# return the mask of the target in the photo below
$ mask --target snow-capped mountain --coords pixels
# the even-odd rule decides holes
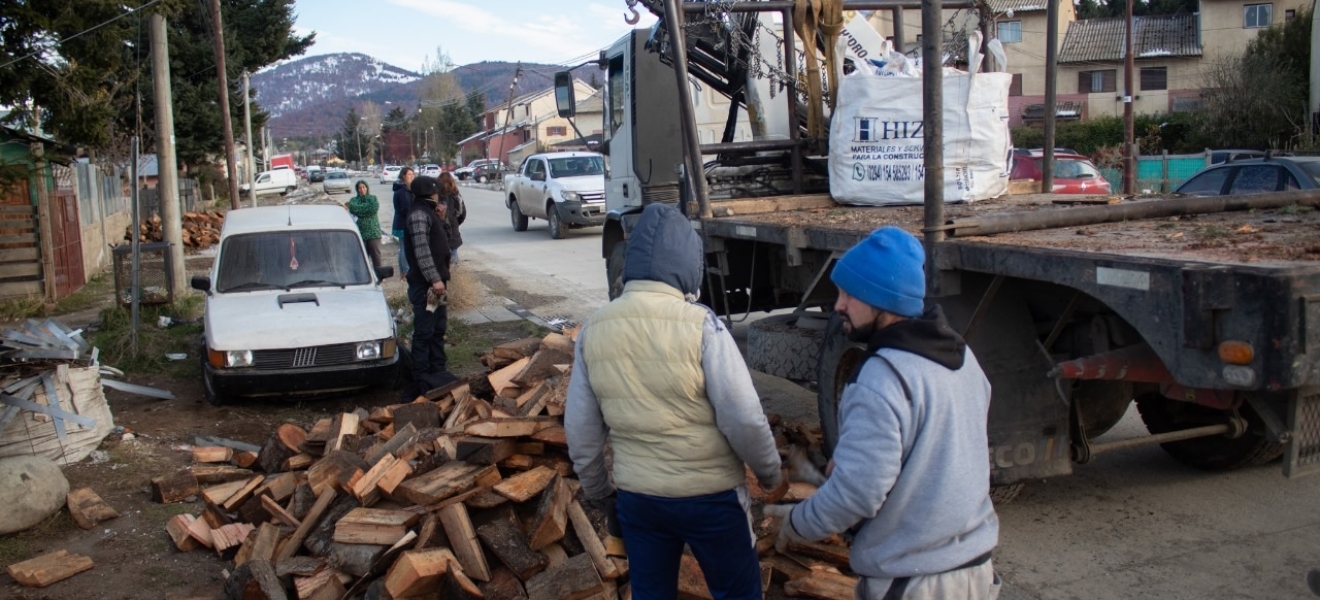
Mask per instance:
[[[275,118],[332,100],[337,100],[375,93],[384,89],[419,81],[422,75],[393,66],[361,53],[340,53],[308,57],[282,64],[252,76],[252,85],[257,91],[256,99],[263,109]]]

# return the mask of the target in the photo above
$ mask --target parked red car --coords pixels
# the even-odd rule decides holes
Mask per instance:
[[[1102,195],[1111,193],[1111,186],[1095,166],[1084,156],[1072,154],[1055,154],[1053,185],[1053,193],[1070,194],[1087,194]],[[1013,157],[1014,163],[1010,178],[1014,180],[1031,180],[1039,182],[1042,178],[1041,164],[1043,157],[1033,152],[1029,155],[1015,153]]]

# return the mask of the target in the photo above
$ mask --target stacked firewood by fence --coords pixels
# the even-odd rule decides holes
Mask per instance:
[[[295,597],[304,600],[439,598],[458,600],[629,600],[628,565],[621,540],[610,537],[604,515],[582,499],[569,457],[562,420],[573,354],[573,332],[506,343],[482,358],[490,373],[429,392],[410,403],[354,411],[318,421],[309,431],[293,423],[281,424],[257,453],[225,447],[196,447],[191,468],[151,480],[156,501],[171,503],[199,496],[205,505],[200,515],[176,515],[165,528],[179,550],[211,549],[236,564],[224,585],[228,599],[275,600]],[[851,598],[852,579],[838,572],[847,566],[848,548],[840,544],[812,544],[775,557],[773,546],[777,524],[766,518],[756,525],[764,585],[780,581],[791,594],[831,600]],[[690,600],[711,598],[696,562],[690,556],[683,559],[679,597]],[[810,444],[812,434],[803,427],[786,427],[774,420],[781,445]],[[814,490],[795,483],[788,495],[804,496]],[[755,498],[765,499],[748,479]]]
[[[225,214],[214,211],[204,211],[202,212],[185,212],[182,221],[182,241],[186,248],[204,249],[218,243]],[[163,241],[163,228],[160,216],[154,213],[139,225],[139,241],[144,243]],[[132,241],[132,228],[131,223],[125,230],[125,241]]]

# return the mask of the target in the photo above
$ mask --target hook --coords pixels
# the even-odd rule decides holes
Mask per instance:
[[[630,25],[634,25],[638,23],[640,19],[639,13],[634,6],[630,5],[627,9],[631,12],[631,16],[625,14],[624,21]]]

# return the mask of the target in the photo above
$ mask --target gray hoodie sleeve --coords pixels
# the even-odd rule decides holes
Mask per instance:
[[[578,336],[564,414],[564,424],[569,453],[586,498],[595,499],[606,497],[615,491],[604,462],[604,447],[608,432],[597,398],[589,382],[588,369],[583,357],[583,343],[586,333],[585,328]]]
[[[762,486],[771,487],[779,485],[781,478],[781,460],[749,372],[732,336],[713,313],[707,317],[703,327],[702,361],[706,380],[706,393],[715,411],[716,424],[739,458],[752,468]]]
[[[904,445],[902,432],[911,420],[911,410],[905,394],[896,377],[879,376],[877,361],[873,357],[857,382],[845,388],[839,404],[839,439],[833,454],[834,468],[824,485],[814,494],[794,508],[790,516],[794,530],[807,539],[818,540],[847,530],[862,520],[875,517],[880,511],[902,468]]]

